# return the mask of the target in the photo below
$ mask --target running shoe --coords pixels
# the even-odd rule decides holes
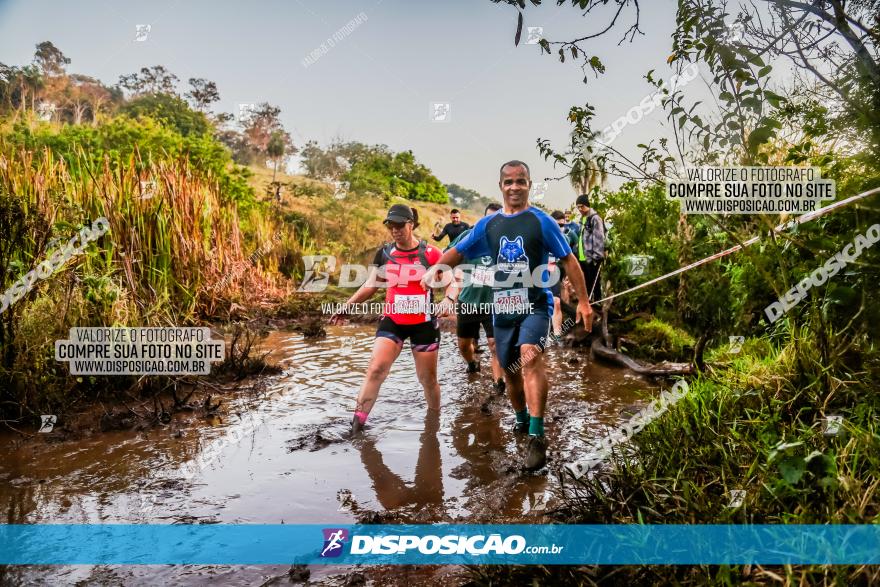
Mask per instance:
[[[546,457],[547,441],[544,436],[530,436],[527,452],[525,467],[528,470],[533,471],[542,468],[546,463]]]
[[[497,395],[504,395],[506,389],[506,385],[503,379],[499,379],[493,383],[493,389]]]
[[[529,429],[529,422],[515,422],[513,429],[514,434],[527,434]]]
[[[351,435],[354,436],[358,435],[364,428],[364,424],[360,422],[361,421],[354,415],[351,424]]]

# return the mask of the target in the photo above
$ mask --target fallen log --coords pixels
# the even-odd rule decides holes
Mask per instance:
[[[607,330],[607,318],[602,324],[602,336],[596,336],[593,332],[589,332],[579,324],[572,328],[567,337],[570,346],[585,346],[588,342],[594,355],[603,360],[621,365],[641,375],[656,376],[686,375],[695,373],[694,368],[690,363],[680,363],[664,362],[657,364],[641,364],[630,357],[606,345],[605,341],[610,340]],[[573,318],[575,314],[575,307],[563,302],[562,309],[565,316]]]
[[[598,337],[594,337],[591,344],[591,350],[595,356],[610,362],[619,364],[641,375],[658,376],[685,375],[694,374],[694,366],[688,363],[679,363],[663,362],[655,365],[651,364],[642,365],[630,357],[613,349],[606,347]]]

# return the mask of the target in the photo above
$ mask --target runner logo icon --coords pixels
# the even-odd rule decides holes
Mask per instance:
[[[336,529],[332,528],[322,530],[324,536],[323,549],[320,555],[322,557],[337,557],[342,555],[344,542],[350,537],[347,529]]]

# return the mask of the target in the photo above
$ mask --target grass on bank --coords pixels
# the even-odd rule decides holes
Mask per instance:
[[[871,382],[876,381],[880,366],[875,356],[845,379],[834,379],[828,388],[817,378],[805,379],[802,360],[819,353],[806,328],[794,330],[788,343],[776,347],[765,338],[748,339],[737,354],[726,343],[708,354],[713,370],[690,382],[689,394],[619,448],[596,475],[575,480],[569,476],[562,477],[561,508],[553,514],[556,523],[589,524],[875,524],[880,518],[880,398]],[[473,567],[471,571],[476,584],[531,583],[534,578],[543,577],[542,582],[564,585],[682,584],[687,585],[780,584],[875,584],[880,577],[876,567],[807,565],[777,567],[704,565],[700,566],[566,567],[519,568],[513,567]],[[839,435],[827,435],[825,417],[831,415],[843,415],[844,423]],[[742,506],[730,507],[732,489],[746,491]]]

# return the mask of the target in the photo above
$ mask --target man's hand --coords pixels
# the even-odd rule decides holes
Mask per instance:
[[[590,303],[585,300],[578,300],[575,322],[581,322],[587,332],[591,332],[593,324],[593,312]]]

